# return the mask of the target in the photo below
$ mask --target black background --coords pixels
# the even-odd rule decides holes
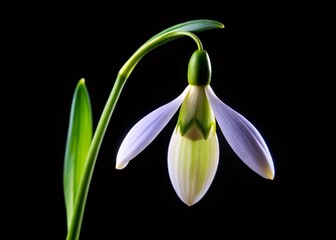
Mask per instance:
[[[334,155],[335,143],[335,113],[333,83],[335,79],[335,22],[327,7],[288,11],[291,6],[263,8],[258,11],[235,9],[223,6],[196,6],[189,8],[168,7],[163,4],[152,9],[137,10],[137,6],[128,5],[133,11],[124,7],[104,6],[52,6],[45,10],[38,22],[48,21],[40,30],[43,68],[45,82],[39,86],[47,95],[44,100],[49,116],[49,152],[40,167],[41,178],[37,177],[44,196],[35,202],[43,212],[43,218],[34,226],[42,226],[46,233],[45,239],[66,239],[66,221],[62,185],[63,160],[72,94],[79,79],[84,77],[91,97],[94,125],[96,125],[119,70],[126,61],[144,42],[163,29],[182,22],[198,19],[210,19],[222,22],[226,28],[206,31],[198,34],[211,59],[213,72],[211,86],[220,98],[251,121],[263,135],[270,149],[275,165],[276,173],[274,181],[263,179],[245,166],[228,146],[218,127],[220,146],[220,162],[216,176],[209,190],[202,200],[192,207],[188,207],[179,200],[170,183],[167,168],[167,152],[170,136],[176,123],[176,115],[155,140],[122,171],[115,170],[116,152],[127,131],[141,118],[155,108],[175,98],[185,88],[188,61],[196,46],[190,38],[182,38],[156,49],[144,57],[133,71],[124,88],[110,122],[98,157],[89,192],[80,239],[163,239],[256,239],[316,237],[320,239],[333,234],[335,209],[332,197],[335,193]]]

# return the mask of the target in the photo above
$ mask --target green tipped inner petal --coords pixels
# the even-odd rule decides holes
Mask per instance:
[[[187,134],[189,136],[199,136],[195,138],[190,137],[193,140],[198,140],[200,136],[204,139],[207,139],[210,133],[211,128],[216,126],[215,121],[214,115],[207,99],[205,92],[204,87],[200,86],[191,86],[190,84],[190,89],[186,97],[181,106],[178,121],[178,125],[182,136]],[[195,134],[195,132],[190,133],[190,129],[195,127],[195,125],[197,129],[193,129],[192,131],[197,131],[201,134]]]

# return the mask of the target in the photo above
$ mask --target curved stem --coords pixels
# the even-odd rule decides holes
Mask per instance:
[[[203,50],[203,47],[201,42],[199,38],[194,34],[190,32],[179,31],[177,32],[171,32],[165,33],[155,38],[148,41],[139,48],[123,66],[120,70],[118,74],[125,76],[127,79],[133,69],[139,61],[140,61],[142,57],[155,48],[156,48],[168,42],[169,41],[179,38],[183,36],[188,36],[192,38],[196,43],[198,48],[198,50]]]
[[[202,46],[201,42],[197,36],[190,32],[169,32],[161,35],[148,41],[140,47],[122,67],[119,72],[116,80],[103,111],[99,121],[90,146],[86,160],[86,165],[84,166],[83,175],[81,180],[76,198],[74,209],[70,226],[66,240],[78,240],[79,238],[87,197],[92,176],[99,150],[104,136],[109,122],[123,87],[127,79],[136,65],[140,60],[144,56],[149,52],[159,46],[170,41],[183,36],[189,36],[196,42],[199,50],[202,50]]]

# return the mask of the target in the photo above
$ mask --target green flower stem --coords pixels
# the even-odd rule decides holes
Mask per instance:
[[[168,32],[151,39],[141,46],[122,67],[119,72],[116,80],[103,111],[92,140],[88,153],[85,167],[84,165],[83,175],[81,180],[76,198],[74,210],[69,230],[67,236],[66,240],[78,240],[79,238],[82,221],[90,184],[92,178],[93,172],[100,147],[109,122],[123,87],[127,79],[136,65],[141,59],[144,56],[152,50],[165,43],[183,36],[189,36],[195,41],[199,50],[203,50],[201,42],[197,36],[190,32]]]
[[[179,32],[171,32],[165,33],[155,38],[148,41],[140,47],[124,65],[121,69],[120,68],[119,74],[125,76],[127,79],[133,69],[136,65],[141,59],[142,57],[152,50],[172,40],[174,40],[183,36],[188,36],[192,38],[196,43],[198,48],[198,50],[203,50],[203,47],[201,42],[199,38],[194,34],[190,32],[186,32],[183,31]]]

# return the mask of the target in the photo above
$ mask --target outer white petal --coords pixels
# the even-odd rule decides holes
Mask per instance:
[[[207,192],[215,176],[218,167],[219,149],[218,139],[216,133],[212,131],[207,139],[207,140],[202,139],[194,141],[185,136],[181,136],[180,131],[175,129],[171,138],[168,151],[168,165],[169,175],[173,186],[179,198],[186,204],[190,206],[198,202]]]
[[[116,167],[118,169],[123,169],[128,163],[131,160],[150,144],[168,123],[180,106],[189,90],[189,85],[177,98],[170,102],[158,108],[144,117],[137,123],[133,127],[128,133],[122,143],[119,149],[117,154]]]
[[[275,174],[274,166],[272,158],[268,148],[263,138],[255,127],[244,117],[221,101],[215,94],[210,86],[206,86],[206,93],[216,119],[226,139],[233,150],[244,163],[254,171],[263,177],[269,179],[273,179]]]

